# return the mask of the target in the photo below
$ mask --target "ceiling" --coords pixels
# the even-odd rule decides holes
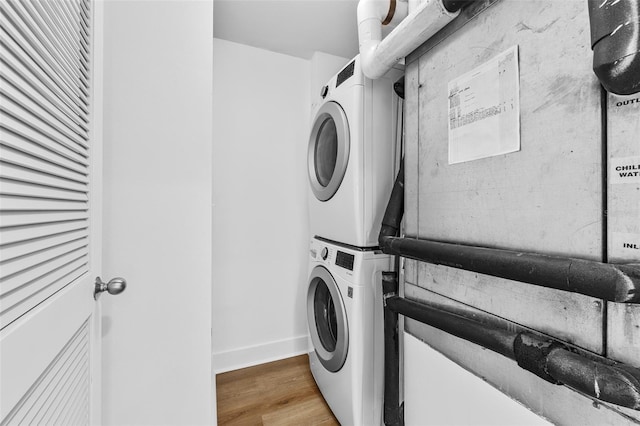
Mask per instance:
[[[313,52],[318,51],[347,58],[355,57],[358,49],[356,11],[358,0],[214,0],[214,37],[310,60]]]

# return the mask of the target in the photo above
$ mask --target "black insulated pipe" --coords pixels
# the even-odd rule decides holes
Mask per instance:
[[[400,402],[400,361],[399,344],[398,315],[395,311],[388,309],[385,304],[384,313],[384,398],[383,408],[384,424],[387,426],[399,426],[403,425],[403,417]],[[397,295],[398,283],[398,277],[396,272],[383,272],[382,282],[383,288],[383,293],[385,298]]]
[[[398,273],[399,269],[399,257],[395,255],[395,272],[383,272],[382,279],[382,286],[384,302],[384,389],[383,418],[385,426],[404,426],[404,420],[403,411],[400,400],[400,352],[399,335],[398,314],[387,307],[386,300],[393,297],[397,296],[399,287]],[[382,222],[379,237],[379,241],[399,235],[401,223],[404,212],[404,160],[402,158],[398,172]],[[401,84],[404,91],[404,77]]]
[[[470,271],[544,287],[567,291],[619,303],[640,303],[640,265],[620,265],[584,260],[513,251],[439,242],[419,239],[387,237],[382,239],[380,246],[385,253]]]
[[[390,197],[382,222],[381,229],[379,235],[379,245],[382,247],[384,241],[389,237],[394,237],[398,235],[404,212],[404,160],[402,160]]]
[[[591,36],[591,45],[593,52],[593,70],[607,91],[620,95],[629,95],[640,92],[640,0],[588,0]]]
[[[461,9],[467,5],[471,4],[475,0],[443,0],[442,3],[444,7],[448,12],[453,13],[454,13]]]
[[[620,363],[614,363],[608,364],[587,359],[575,353],[565,350],[553,349],[546,358],[546,371],[561,383],[591,396],[599,400],[640,411],[640,370]]]
[[[475,272],[544,287],[568,291],[619,303],[640,303],[640,264],[619,265],[592,261],[497,249],[486,248],[418,239],[396,237],[404,211],[404,163],[398,173],[384,217],[379,237],[379,245],[384,253],[416,260]]]
[[[528,332],[515,332],[492,325],[485,324],[449,311],[398,297],[387,298],[387,309],[489,349],[517,362],[519,366],[554,384],[567,386],[601,401],[612,403],[622,407],[640,410],[640,369],[598,357],[598,361],[577,353],[560,342]]]
[[[399,80],[395,82],[393,87],[395,92],[398,97],[404,100],[405,98],[405,79],[404,74]]]
[[[398,297],[387,298],[387,307],[395,312],[444,331],[455,336],[474,343],[514,359],[513,350],[513,345],[516,334],[496,327],[490,328],[478,322],[451,312],[440,309],[414,301]]]

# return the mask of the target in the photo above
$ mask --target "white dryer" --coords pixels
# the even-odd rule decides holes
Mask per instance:
[[[376,247],[381,220],[391,191],[394,178],[394,160],[396,156],[396,142],[398,103],[392,86],[403,74],[402,69],[393,69],[383,78],[371,81],[362,74],[359,55],[325,85],[319,95],[323,99],[313,119],[308,146],[308,172],[311,190],[309,198],[310,224],[311,235],[359,247]]]
[[[378,251],[359,249],[331,243],[314,237],[310,246],[310,267],[307,296],[307,318],[313,349],[309,354],[311,370],[318,386],[329,406],[341,425],[381,425],[383,420],[384,347],[383,336],[383,317],[381,280],[382,273],[391,267],[391,257]]]

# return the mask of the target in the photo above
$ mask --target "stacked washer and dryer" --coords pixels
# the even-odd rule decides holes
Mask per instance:
[[[392,86],[402,75],[402,69],[393,69],[381,79],[371,80],[363,76],[358,56],[323,86],[320,95],[322,100],[315,114],[309,139],[308,164],[310,187],[309,203],[311,239],[307,302],[307,318],[313,348],[309,355],[311,371],[326,401],[342,425],[382,425],[384,359],[381,273],[392,268],[392,258],[379,250],[377,240],[384,211],[392,188],[398,161],[397,139],[399,103]]]

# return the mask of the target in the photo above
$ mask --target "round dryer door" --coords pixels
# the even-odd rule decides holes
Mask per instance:
[[[349,339],[346,312],[340,292],[334,279],[328,270],[321,266],[316,266],[311,272],[307,298],[307,313],[309,329],[314,348],[322,365],[331,372],[339,371],[343,366],[347,356]]]
[[[316,198],[321,201],[326,201],[332,198],[339,188],[345,174],[349,157],[349,148],[350,144],[348,123],[345,113],[338,103],[331,101],[321,107],[315,117],[310,136],[308,152],[308,168],[311,187]]]

